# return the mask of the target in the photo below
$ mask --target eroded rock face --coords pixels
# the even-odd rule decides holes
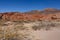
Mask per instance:
[[[49,8],[51,9],[47,9],[43,11],[39,11],[41,12],[37,11],[37,14],[35,10],[33,14],[32,10],[31,12],[22,13],[18,12],[10,12],[4,13],[0,13],[0,19],[4,20],[13,21],[14,21],[27,20],[33,21],[38,20],[42,21],[43,20],[60,20],[60,16],[58,15],[60,15],[60,11],[58,10],[53,9]],[[49,14],[46,14],[47,13]]]

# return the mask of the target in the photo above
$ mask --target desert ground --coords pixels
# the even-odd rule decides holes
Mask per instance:
[[[60,40],[60,22],[58,21],[42,21],[28,22],[22,22],[14,21],[16,22],[8,21],[6,22],[1,22],[0,25],[0,40]]]

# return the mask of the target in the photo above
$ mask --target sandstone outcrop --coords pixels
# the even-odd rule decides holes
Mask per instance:
[[[37,11],[37,10],[29,12],[22,13],[18,12],[12,12],[0,13],[0,19],[10,21],[24,21],[31,20],[29,21],[41,20],[39,21],[46,20],[60,20],[60,10],[53,9],[49,8],[51,9],[46,9],[42,11]]]

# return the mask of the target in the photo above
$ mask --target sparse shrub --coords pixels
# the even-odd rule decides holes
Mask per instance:
[[[36,25],[32,26],[32,29],[37,30],[43,29],[50,30],[51,27],[56,27],[58,23],[57,24],[52,22],[48,22],[44,21],[46,22],[43,21],[37,24],[39,24],[37,27]]]
[[[53,23],[49,25],[52,27],[55,27],[55,24]]]
[[[40,30],[42,28],[39,26],[32,26],[32,29],[35,30]]]
[[[5,40],[16,40],[17,38],[16,34],[17,36],[17,34],[12,33],[14,34],[11,33],[9,34],[5,34]]]
[[[27,28],[23,26],[22,26],[17,26],[13,28],[16,30],[23,30]]]
[[[2,40],[4,35],[3,36],[4,32],[4,30],[3,32],[1,25],[0,28],[0,40]]]
[[[25,38],[25,33],[23,34],[24,33],[20,33],[16,32],[18,31],[18,29],[19,28],[15,27],[16,29],[8,29],[8,28],[5,30],[3,31],[5,31],[4,34],[5,39],[3,40],[21,40],[25,39],[24,36]],[[13,32],[13,30],[14,30],[14,31]]]

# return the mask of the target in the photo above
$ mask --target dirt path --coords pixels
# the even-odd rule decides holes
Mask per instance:
[[[43,30],[38,31],[34,31],[31,33],[32,37],[33,35],[32,40],[34,39],[35,40],[60,40],[60,28],[54,28],[52,29],[47,31]]]

